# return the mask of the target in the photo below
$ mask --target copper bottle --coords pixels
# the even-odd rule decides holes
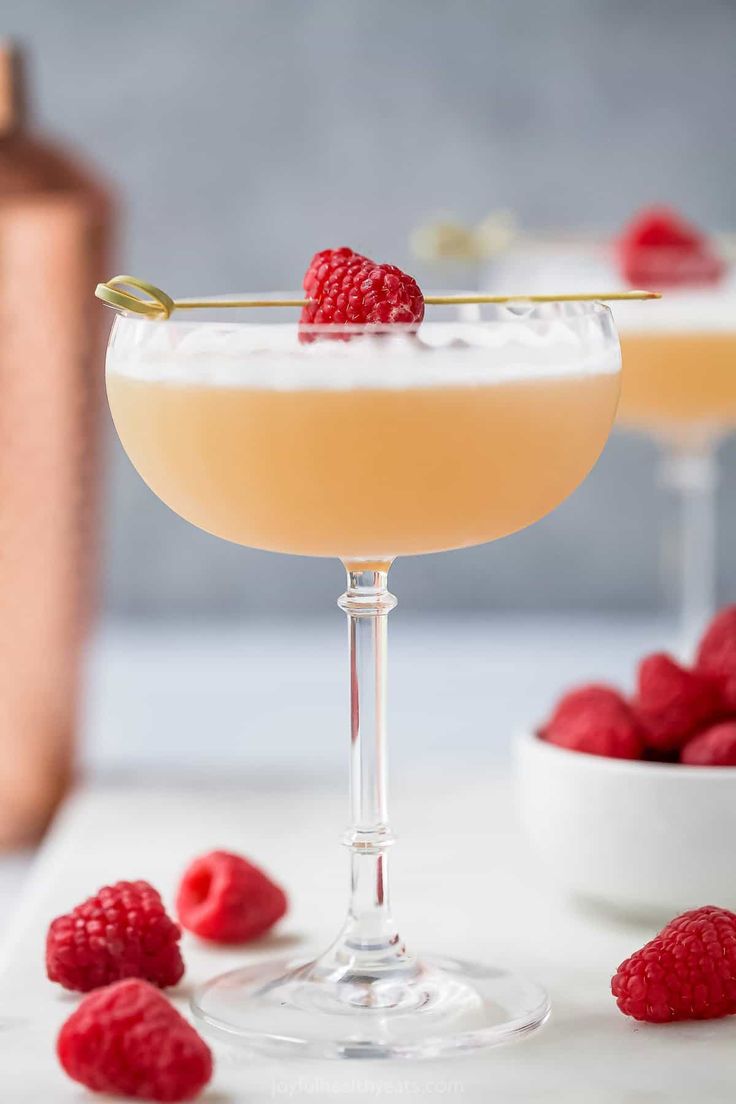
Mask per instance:
[[[27,133],[18,56],[11,46],[0,42],[0,848],[31,840],[42,832],[73,776],[73,746],[82,650],[94,573],[92,560],[97,472],[96,436],[101,394],[101,349],[105,320],[90,294],[97,280],[105,278],[110,206],[104,191],[65,151]]]

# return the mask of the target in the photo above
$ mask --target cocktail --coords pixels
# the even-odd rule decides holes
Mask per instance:
[[[682,444],[698,445],[707,440],[717,441],[736,427],[736,293],[736,288],[721,298],[697,293],[686,295],[669,292],[666,301],[659,305],[654,319],[629,308],[628,304],[620,308],[619,322],[626,365],[618,417],[621,423]]]
[[[670,292],[651,317],[630,309],[635,304],[623,304],[617,319],[620,326],[624,365],[619,422],[624,426],[653,436],[661,446],[660,474],[663,485],[673,490],[680,510],[677,573],[677,603],[683,649],[689,649],[716,608],[716,587],[718,448],[724,437],[736,428],[736,286],[716,289]]]
[[[486,287],[512,286],[515,279],[536,292],[552,286],[563,291],[593,282],[614,286],[653,286],[665,294],[652,310],[634,302],[616,303],[615,316],[621,339],[623,362],[622,391],[617,420],[622,427],[646,434],[660,444],[660,481],[674,493],[678,507],[677,537],[668,553],[682,647],[688,650],[715,609],[717,452],[721,440],[736,428],[736,273],[724,262],[721,249],[673,211],[657,207],[641,212],[614,243],[583,236],[520,242],[496,262],[483,282]]]
[[[617,319],[621,329],[624,364],[622,399],[619,415],[620,424],[652,434],[662,445],[661,481],[677,495],[681,512],[678,575],[680,629],[683,649],[689,650],[716,607],[716,527],[717,449],[722,438],[736,427],[736,285],[716,244],[670,209],[656,208],[642,212],[630,223],[617,243],[616,256],[625,279],[654,279],[668,294],[653,314],[639,313],[634,304],[623,304]]]
[[[393,840],[387,813],[385,711],[387,616],[397,603],[386,587],[393,558],[453,549],[500,538],[529,525],[559,505],[586,476],[605,444],[615,413],[619,388],[619,346],[609,309],[598,301],[484,307],[477,321],[448,320],[448,313],[423,321],[384,323],[324,322],[324,311],[301,324],[235,310],[233,321],[152,320],[122,315],[113,326],[106,365],[110,408],[122,443],[138,472],[159,497],[187,520],[220,537],[257,548],[342,560],[348,585],[338,604],[347,613],[349,638],[351,822],[344,839],[351,856],[348,918],[332,946],[312,962],[252,965],[208,982],[194,997],[193,1009],[206,1028],[230,1041],[320,1056],[428,1056],[502,1042],[526,1034],[544,1022],[550,1005],[540,987],[500,968],[465,962],[419,958],[403,942],[389,906],[388,853]]]

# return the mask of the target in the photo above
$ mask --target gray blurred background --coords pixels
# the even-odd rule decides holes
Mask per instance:
[[[415,224],[439,212],[475,221],[495,207],[512,208],[527,228],[614,230],[643,202],[667,200],[709,229],[735,228],[736,4],[729,0],[331,0],[125,0],[2,0],[0,30],[23,39],[30,48],[36,117],[43,128],[72,142],[116,184],[125,216],[116,269],[141,274],[177,294],[294,287],[315,249],[344,243],[412,270],[425,284],[437,279],[412,260],[407,239]],[[514,609],[648,610],[657,607],[661,533],[671,506],[657,488],[653,443],[622,435],[614,437],[595,473],[567,504],[532,529],[492,546],[398,563],[391,583],[404,604],[429,610]],[[194,529],[166,510],[139,481],[110,432],[104,596],[109,613],[136,618],[328,611],[343,582],[337,565],[238,549]],[[736,592],[734,496],[736,448],[726,443],[722,484],[721,581],[723,596]]]

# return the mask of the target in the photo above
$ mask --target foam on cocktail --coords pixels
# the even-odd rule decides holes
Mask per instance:
[[[395,334],[298,344],[295,327],[121,321],[110,345],[107,381],[110,406],[122,443],[142,477],[167,505],[201,528],[237,543],[278,551],[356,559],[382,559],[483,543],[527,526],[556,507],[585,477],[600,453],[610,430],[619,388],[618,347],[607,310],[589,310],[575,325],[555,317],[528,323],[511,317],[507,325],[423,325],[420,334]]]
[[[107,372],[148,381],[279,390],[305,390],[392,389],[492,385],[511,381],[617,372],[620,365],[617,348],[601,338],[600,328],[592,325],[588,335],[558,319],[525,327],[516,319],[504,334],[502,326],[491,332],[469,323],[467,340],[462,337],[463,324],[425,323],[419,334],[407,333],[353,336],[349,341],[324,340],[300,345],[293,325],[209,325],[170,323],[162,326],[130,321],[109,347]]]
[[[632,331],[650,333],[727,333],[736,334],[736,282],[721,287],[693,289],[670,289],[657,304],[647,305],[647,309],[641,309],[642,304],[631,302],[622,302],[615,305],[614,315],[620,332]]]
[[[678,439],[715,437],[736,424],[736,286],[705,289],[673,290],[649,311],[636,311],[637,304],[620,304],[616,317],[621,336],[624,372],[619,418],[623,422]]]

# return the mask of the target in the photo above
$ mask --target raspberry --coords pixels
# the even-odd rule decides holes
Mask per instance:
[[[329,325],[345,324],[356,325],[410,324],[420,322],[424,315],[424,300],[420,289],[414,279],[392,265],[379,264],[344,247],[336,250],[325,250],[315,254],[304,277],[304,287],[310,301],[302,310],[300,322],[304,324]],[[310,341],[315,335],[302,330],[299,340]]]
[[[643,747],[639,729],[633,720],[604,713],[600,714],[591,709],[582,712],[572,719],[563,727],[558,727],[551,733],[548,729],[544,736],[549,742],[566,749],[594,755],[624,759],[641,759]]]
[[[710,284],[720,279],[724,271],[724,263],[713,251],[706,237],[675,212],[665,207],[655,207],[640,212],[626,228],[619,242],[619,253],[622,269],[627,280],[637,285],[673,286],[691,284]]]
[[[46,945],[46,967],[49,980],[59,982],[64,988],[85,992],[125,978],[142,978],[161,987],[175,985],[185,972],[179,946],[180,928],[167,914],[157,891],[145,881],[121,882],[103,888],[95,895],[74,908],[72,912],[54,919],[49,926]]]
[[[336,269],[345,269],[348,265],[365,264],[372,264],[369,258],[355,252],[348,247],[343,247],[336,249],[328,249],[318,252],[314,255],[304,276],[303,287],[308,297],[312,300],[317,300],[321,295],[324,284],[332,275]]]
[[[693,737],[682,750],[680,760],[683,764],[705,766],[736,766],[736,722],[731,721],[713,726]]]
[[[192,1100],[210,1080],[212,1073],[212,1055],[205,1042],[160,992],[144,981],[128,979],[99,990],[86,997],[62,1026],[57,1041],[57,1055],[64,1070],[72,1079],[95,1091],[164,1102]]]
[[[178,916],[183,927],[204,939],[221,943],[241,943],[260,937],[283,916],[287,908],[287,899],[283,891],[258,868],[240,856],[223,851],[213,851],[193,861],[184,873],[178,891],[176,904]]]
[[[657,936],[620,965],[610,984],[620,1011],[636,1019],[656,1023],[693,1019],[712,1019],[736,1013],[736,914],[718,907],[707,906],[684,913],[667,924]]]
[[[644,729],[646,744],[657,751],[666,752],[679,750],[696,731],[716,720],[721,712],[720,696],[715,681],[696,671],[688,671],[666,654],[656,653],[645,658],[639,666],[637,695],[634,700],[635,711]]]
[[[597,684],[590,684],[569,692],[559,701],[548,723],[542,730],[542,735],[548,742],[572,750],[614,758],[637,759],[641,757],[643,744],[638,724],[624,698],[613,688]]]
[[[736,712],[736,605],[725,608],[712,620],[701,641],[697,652],[696,669],[713,677],[718,681],[725,710]]]
[[[592,684],[583,685],[568,692],[559,700],[546,727],[548,731],[563,726],[581,712],[591,709],[601,712],[610,712],[616,715],[630,715],[630,710],[623,696],[615,689],[604,684]]]

